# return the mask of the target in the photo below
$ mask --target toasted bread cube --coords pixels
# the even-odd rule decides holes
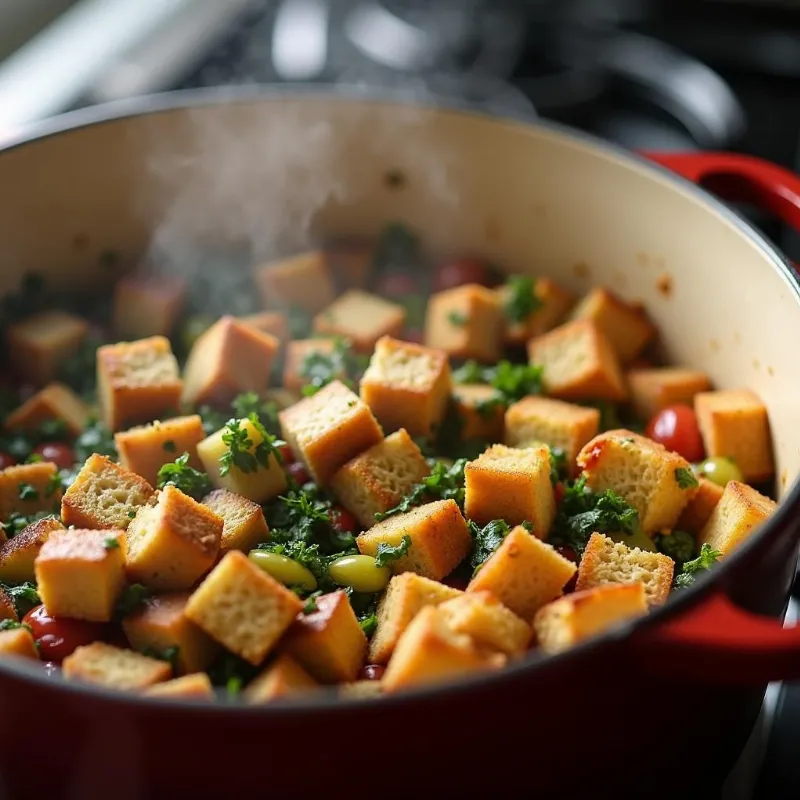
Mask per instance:
[[[692,405],[696,395],[707,391],[712,387],[707,373],[695,370],[673,367],[630,369],[626,375],[633,407],[637,415],[647,421],[658,412],[669,406],[679,404]]]
[[[313,251],[257,267],[254,274],[254,280],[264,306],[268,308],[299,308],[313,314],[328,306],[334,300],[335,290],[332,276],[323,252]]]
[[[154,422],[148,425],[135,427],[115,434],[115,444],[123,467],[141,476],[152,485],[156,484],[159,470],[164,464],[172,462],[184,453],[190,454],[188,464],[193,468],[201,470],[203,466],[197,454],[197,445],[206,437],[201,418],[198,414]]]
[[[333,381],[312,396],[305,398],[295,405],[280,412],[279,417],[282,435],[298,458],[303,461],[313,479],[322,486],[327,485],[338,470],[352,458],[383,440],[383,431],[365,402],[339,381]]]
[[[0,545],[0,582],[14,584],[35,580],[34,562],[42,546],[53,531],[65,529],[58,517],[53,516],[44,518],[31,523],[18,534]]]
[[[78,350],[86,338],[89,328],[87,321],[80,317],[64,311],[52,310],[32,315],[8,327],[6,337],[9,357],[13,366],[18,373],[38,385],[44,385],[56,377],[64,360],[68,358]]]
[[[588,542],[579,566],[575,591],[580,591],[607,584],[626,584],[638,582],[643,583],[648,607],[662,605],[667,599],[670,593],[674,569],[674,561],[667,556],[662,554],[629,547],[599,533],[593,533]]]
[[[172,670],[170,664],[164,661],[148,657],[128,649],[123,649],[98,641],[91,644],[79,647],[63,661],[63,676],[68,680],[76,680],[100,685],[115,689],[130,690],[142,689],[172,678]]]
[[[337,591],[316,598],[316,609],[310,613],[301,613],[285,635],[281,648],[290,655],[316,680],[325,684],[354,681],[364,663],[367,651],[367,639],[359,624],[345,591]]]
[[[261,332],[269,334],[275,337],[281,346],[290,340],[289,324],[287,314],[280,312],[258,312],[260,313],[242,316],[238,318],[240,322],[255,328]]]
[[[485,561],[467,587],[467,593],[489,591],[504,605],[525,621],[530,621],[539,608],[561,595],[564,587],[576,572],[576,565],[562,556],[552,547],[526,531],[522,526],[517,526],[510,531],[496,551]]]
[[[531,626],[507,608],[489,591],[465,593],[440,605],[439,609],[443,615],[448,625],[454,632],[468,635],[480,646],[503,653],[510,657],[523,654],[531,638]]]
[[[280,387],[276,387],[268,390],[263,394],[264,400],[275,404],[278,410],[282,410],[298,402],[301,398],[300,393]]]
[[[215,696],[213,687],[207,674],[202,672],[183,676],[156,684],[142,691],[145,696],[156,698],[177,698],[195,700],[213,700]]]
[[[310,376],[308,372],[308,358],[313,359],[316,355],[327,357],[333,353],[336,347],[336,340],[332,338],[311,338],[307,339],[290,341],[287,345],[283,373],[283,387],[288,390],[299,393],[303,387],[310,383]],[[343,365],[334,377],[343,380],[347,378],[346,370]]]
[[[774,464],[770,428],[766,407],[750,389],[736,390],[724,390],[698,393],[695,397],[695,409],[706,452],[709,457],[723,456],[731,459],[737,464],[745,482],[759,482],[769,479],[774,473]]]
[[[644,585],[640,582],[624,584],[607,584],[567,595],[541,608],[534,617],[534,626],[539,647],[545,652],[556,653],[568,649],[585,640],[647,613],[647,606]]]
[[[217,643],[186,617],[186,608],[189,598],[189,593],[176,593],[161,595],[149,598],[144,605],[122,621],[122,628],[132,648],[141,651],[148,649],[161,652],[173,647],[178,648],[175,660],[178,674],[187,674],[205,670],[211,664],[219,649]]]
[[[598,409],[579,406],[554,399],[535,396],[529,396],[509,406],[505,414],[505,444],[514,447],[522,448],[544,443],[550,447],[563,450],[572,475],[577,472],[576,459],[581,448],[599,432],[600,413]]]
[[[675,528],[697,535],[703,529],[723,495],[723,487],[705,478],[700,477],[697,492],[684,509],[677,523]]]
[[[461,422],[461,437],[466,440],[473,439],[482,439],[493,442],[503,438],[504,415],[506,407],[501,394],[492,386],[476,384],[453,385],[452,393],[454,404],[454,412],[459,415]]]
[[[239,551],[230,551],[222,559],[191,596],[186,608],[187,616],[221,644],[253,665],[260,665],[304,606],[298,597],[264,572]]]
[[[52,512],[57,510],[62,497],[62,486],[56,465],[50,462],[37,462],[37,463],[14,465],[0,471],[0,520],[7,521],[12,513],[31,515],[41,512]]]
[[[565,400],[581,400],[604,399],[621,402],[627,398],[627,391],[618,360],[606,337],[592,320],[577,320],[563,324],[547,333],[528,341],[528,353],[530,364],[543,366],[543,386],[547,394]]]
[[[169,336],[172,332],[182,309],[186,288],[186,281],[180,277],[142,274],[124,276],[117,281],[114,289],[112,311],[112,328],[116,336],[122,339],[135,339],[153,336]]]
[[[595,288],[586,295],[573,310],[570,316],[571,320],[591,320],[596,323],[623,364],[633,361],[641,352],[654,336],[655,328],[645,315],[641,308],[625,302],[611,292],[603,288]]]
[[[669,451],[659,443],[624,429],[603,432],[586,444],[578,456],[577,463],[585,472],[588,486],[597,493],[610,489],[615,491],[638,512],[642,531],[649,535],[659,531],[672,529],[686,506],[697,492],[698,482],[688,461],[676,453]]]
[[[503,519],[511,525],[519,525],[526,521],[533,523],[533,532],[541,539],[546,539],[555,518],[556,508],[553,486],[550,477],[550,452],[547,446],[519,449],[497,444],[488,448],[476,459],[467,463],[465,470],[465,516],[483,526],[494,519]]]
[[[501,668],[506,662],[506,656],[479,648],[469,636],[451,630],[440,608],[426,607],[420,611],[400,638],[381,682],[383,691],[387,693],[418,686],[442,682],[477,672]]]
[[[378,680],[359,680],[352,682],[339,685],[339,696],[343,698],[354,699],[373,699],[381,696],[383,692],[382,681]]]
[[[31,397],[7,417],[4,424],[5,428],[9,430],[36,431],[47,420],[63,420],[70,435],[77,436],[85,428],[88,416],[88,407],[68,386],[53,382]]]
[[[395,574],[408,571],[439,581],[450,573],[469,553],[472,542],[467,523],[455,501],[449,499],[432,502],[415,508],[408,512],[391,516],[377,523],[356,538],[356,544],[362,554],[375,556],[381,544],[399,546],[406,535],[411,541],[407,554],[391,562],[391,569]]]
[[[405,429],[401,429],[349,461],[336,472],[331,481],[331,488],[343,506],[353,513],[364,528],[374,526],[376,513],[385,511],[397,505],[421,479],[430,473],[430,469],[418,446]]]
[[[371,278],[375,251],[375,245],[372,241],[355,238],[343,238],[327,243],[324,249],[325,256],[337,287],[342,291],[353,288],[364,288]]]
[[[245,701],[251,704],[263,703],[319,689],[319,685],[292,656],[287,653],[282,653],[259,675],[248,685],[243,694]]]
[[[13,599],[6,588],[0,587],[0,621],[9,619],[17,621],[18,617],[15,604]]]
[[[147,422],[178,410],[183,386],[179,373],[178,364],[172,352],[169,340],[160,335],[136,341],[105,345],[97,349],[97,375],[98,395],[103,422],[113,432],[134,424]]]
[[[195,501],[172,485],[168,485],[157,494],[155,504],[141,507],[128,527],[127,538],[128,545],[127,570],[130,579],[157,590],[176,591],[188,589],[212,567],[218,555],[224,521],[209,508]]]
[[[18,657],[39,660],[39,655],[33,635],[28,628],[22,627],[0,631],[0,659],[8,657]]]
[[[369,364],[360,383],[360,394],[382,425],[389,431],[405,428],[411,436],[430,436],[441,422],[447,410],[451,387],[451,377],[448,359],[444,352],[384,336],[377,343]]]
[[[285,491],[287,484],[286,474],[274,453],[270,453],[266,467],[259,461],[254,471],[245,472],[237,466],[231,465],[227,474],[222,475],[223,466],[220,459],[230,449],[223,439],[229,431],[228,425],[199,442],[197,446],[198,456],[214,487],[227,489],[258,503],[263,503]],[[265,439],[249,419],[238,420],[239,430],[246,431],[249,444],[246,450],[252,454]]]
[[[140,507],[148,503],[154,495],[154,488],[142,477],[121,467],[105,456],[93,454],[85,463],[72,484],[65,493],[61,502],[61,514],[64,525],[87,528],[113,528],[126,529]]]
[[[388,661],[400,637],[420,610],[428,606],[436,606],[463,595],[461,591],[411,572],[404,572],[392,578],[377,607],[377,627],[369,645],[369,659],[371,663],[384,664]]]
[[[332,304],[315,316],[313,323],[314,331],[318,334],[340,336],[349,340],[357,351],[371,354],[377,341],[383,336],[400,336],[406,317],[406,311],[404,307],[375,295],[356,289],[352,289],[339,296]]]
[[[520,322],[507,320],[505,335],[506,343],[513,345],[523,345],[530,339],[547,332],[560,323],[574,303],[574,296],[548,278],[539,278],[534,283],[533,292],[539,303],[538,307],[524,320]],[[507,285],[503,285],[496,290],[504,309],[511,296],[511,288]]]
[[[111,621],[116,601],[125,584],[125,533],[119,530],[91,530],[69,529],[52,531],[42,546],[35,560],[35,574],[39,595],[50,613],[54,615],[99,622]]]
[[[711,548],[722,553],[722,557],[729,555],[755,532],[765,521],[771,517],[777,507],[776,503],[748,485],[732,480],[726,486],[721,498],[699,536],[699,542],[708,544]]]
[[[425,327],[425,343],[428,347],[441,350],[451,357],[476,360],[489,363],[496,362],[502,356],[505,328],[505,315],[501,301],[496,292],[478,284],[467,284],[430,295],[427,307]]]
[[[221,539],[221,551],[238,550],[247,552],[270,537],[262,506],[238,494],[224,489],[217,489],[205,496],[201,502],[222,518],[224,523]]]

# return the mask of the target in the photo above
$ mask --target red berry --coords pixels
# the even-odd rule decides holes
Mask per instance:
[[[421,291],[419,278],[412,271],[392,271],[379,276],[376,281],[375,288],[375,292],[384,296],[395,299],[399,297],[415,294]]]
[[[33,452],[41,456],[44,461],[52,462],[60,469],[69,469],[75,465],[76,461],[73,449],[69,445],[59,442],[46,442],[37,446]]]
[[[0,470],[4,469],[7,467],[15,465],[17,462],[11,455],[4,451],[0,451]]]
[[[695,412],[689,405],[677,404],[665,408],[658,412],[651,420],[646,429],[646,435],[666,448],[681,455],[690,462],[698,462],[704,460],[705,454],[703,442]]]
[[[433,291],[440,291],[471,283],[489,286],[492,282],[492,276],[491,271],[485,263],[480,260],[472,258],[458,258],[442,262],[437,268],[434,275]]]
[[[279,447],[278,450],[282,460],[282,462],[285,466],[292,463],[296,461],[295,457],[294,452],[289,444],[284,444]]]
[[[310,476],[304,464],[299,461],[295,461],[286,465],[285,469],[287,476],[293,480],[297,484],[301,486],[310,481]]]
[[[340,533],[350,533],[355,534],[359,532],[359,528],[357,520],[351,512],[339,505],[335,505],[330,510],[329,515],[331,523],[334,529]]]

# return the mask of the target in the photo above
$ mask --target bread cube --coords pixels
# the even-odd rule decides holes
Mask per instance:
[[[510,657],[522,655],[525,651],[531,638],[531,626],[507,608],[489,591],[465,593],[440,605],[439,609],[453,632],[467,635],[480,646],[503,653]]]
[[[430,295],[428,302],[425,326],[425,343],[428,347],[440,350],[452,357],[477,360],[488,363],[496,362],[501,357],[504,343],[505,325],[505,313],[501,302],[496,292],[478,284],[467,284]]]
[[[88,416],[88,407],[69,387],[59,383],[50,383],[6,417],[4,426],[7,430],[36,431],[47,420],[62,420],[71,436],[77,436],[85,428]]]
[[[290,338],[289,324],[287,315],[285,313],[277,312],[261,312],[254,314],[238,317],[239,321],[246,325],[256,328],[260,332],[272,335],[276,338],[281,346],[287,343]]]
[[[676,525],[676,529],[698,535],[707,522],[723,495],[723,487],[703,477],[699,479],[699,486],[697,492],[684,509]]]
[[[360,385],[360,394],[385,429],[389,431],[405,428],[411,436],[430,436],[441,422],[447,410],[451,387],[451,377],[448,359],[445,352],[383,336],[376,344],[375,350]]]
[[[8,657],[18,657],[39,660],[39,653],[33,636],[28,628],[22,627],[0,631],[0,659]]]
[[[86,528],[111,528],[126,529],[140,508],[150,501],[154,493],[153,487],[142,477],[121,467],[105,456],[93,454],[85,463],[72,484],[65,493],[61,502],[61,516],[65,525]]]
[[[736,390],[724,390],[698,393],[695,397],[695,410],[706,452],[709,457],[723,456],[731,459],[737,464],[745,482],[760,482],[768,479],[775,473],[770,428],[766,407],[750,389]]]
[[[389,659],[400,637],[420,610],[428,606],[436,606],[463,595],[461,591],[411,572],[404,572],[393,577],[377,606],[377,626],[369,645],[369,663],[385,664]]]
[[[91,683],[114,689],[127,690],[140,690],[166,680],[172,677],[172,669],[169,663],[140,654],[128,649],[123,649],[98,641],[91,644],[79,647],[69,656],[65,658],[62,665],[64,679]]]
[[[5,521],[14,513],[32,515],[41,512],[57,512],[62,496],[62,486],[56,465],[50,462],[37,462],[10,466],[0,472],[0,520]]]
[[[115,444],[123,467],[141,476],[152,485],[156,485],[159,470],[164,464],[172,462],[184,453],[190,454],[188,464],[195,469],[202,470],[203,466],[197,454],[197,445],[206,437],[200,415],[192,415],[154,422],[148,425],[135,427],[115,434]]]
[[[702,371],[673,367],[630,369],[626,374],[632,404],[637,415],[647,421],[661,410],[671,405],[680,404],[692,405],[696,395],[709,390],[711,386],[709,376]]]
[[[178,362],[172,353],[169,340],[160,335],[136,341],[105,345],[97,349],[97,377],[98,395],[103,423],[113,432],[138,423],[147,422],[178,410],[183,386],[179,374]]]
[[[577,463],[585,472],[587,484],[593,491],[600,492],[610,489],[615,491],[638,512],[641,529],[648,535],[673,528],[687,504],[697,492],[698,482],[688,461],[654,441],[624,429],[603,432],[586,444],[578,456]]]
[[[269,529],[266,522],[262,506],[240,495],[225,489],[217,489],[205,496],[201,502],[224,520],[220,547],[222,554],[232,549],[247,552],[269,539]]]
[[[332,276],[323,252],[314,251],[297,255],[293,257],[259,266],[255,269],[254,278],[257,290],[265,307],[283,309],[296,307],[313,314],[328,306],[334,300],[335,290]]]
[[[371,276],[375,249],[373,242],[354,239],[344,239],[330,243],[325,246],[325,257],[334,279],[335,284],[343,291],[351,288],[365,288]]]
[[[509,406],[505,414],[505,444],[514,447],[522,448],[544,443],[550,447],[563,450],[572,476],[577,473],[576,458],[582,447],[599,432],[600,414],[598,409],[579,406],[554,399],[535,396],[529,396]]]
[[[407,554],[391,562],[390,567],[395,574],[408,571],[436,580],[444,578],[469,554],[472,542],[467,523],[456,502],[451,499],[436,501],[414,508],[409,512],[393,515],[377,523],[356,538],[356,544],[362,554],[375,556],[381,544],[399,546],[407,535],[411,541]]]
[[[93,530],[69,529],[52,531],[42,545],[34,563],[39,595],[50,613],[57,617],[67,617],[98,622],[111,621],[116,601],[125,584],[125,533],[119,530]]]
[[[285,491],[287,487],[286,474],[274,453],[269,454],[266,468],[260,461],[256,461],[256,469],[247,473],[238,466],[232,465],[226,474],[222,476],[223,465],[220,460],[230,449],[224,439],[230,432],[230,426],[226,425],[197,444],[197,454],[214,487],[227,489],[256,503],[263,503]],[[247,432],[247,452],[254,453],[265,439],[249,419],[242,419],[238,421],[238,430]]]
[[[186,607],[186,616],[226,648],[255,666],[260,664],[302,610],[303,604],[297,596],[264,572],[239,551],[229,551],[194,592]]]
[[[556,508],[553,486],[550,477],[550,452],[548,447],[543,446],[519,449],[497,444],[488,448],[475,460],[468,462],[465,469],[465,516],[483,526],[494,519],[503,519],[511,525],[518,525],[526,521],[533,523],[533,532],[541,539],[546,539],[555,518]]]
[[[219,647],[210,637],[186,617],[186,608],[189,598],[189,593],[160,594],[149,598],[144,605],[122,620],[122,628],[132,648],[141,651],[151,649],[157,652],[163,652],[174,647],[178,647],[175,662],[178,674],[183,675],[206,670],[218,653]]]
[[[777,504],[748,485],[731,480],[725,488],[723,494],[699,536],[699,544],[707,543],[712,549],[721,552],[723,558],[730,554],[751,536],[765,521],[769,519],[777,508]]]
[[[562,556],[550,545],[543,542],[519,525],[510,531],[500,546],[481,566],[468,585],[467,592],[471,593],[489,591],[505,606],[527,622],[531,621],[537,610],[562,594],[564,587],[576,572],[575,564]]]
[[[339,696],[343,698],[361,700],[373,699],[381,696],[383,692],[382,682],[378,680],[359,680],[352,682],[339,685]]]
[[[319,688],[319,684],[287,653],[282,653],[259,675],[248,685],[243,694],[245,701],[250,704],[263,703],[312,691]]]
[[[624,584],[607,584],[567,595],[541,608],[534,617],[534,627],[539,647],[546,653],[556,653],[570,648],[585,640],[647,613],[647,607],[644,586],[641,582]]]
[[[592,320],[605,336],[622,364],[632,362],[653,338],[656,330],[641,308],[625,302],[611,292],[603,288],[595,288],[586,295],[573,310],[570,316],[571,320]]]
[[[160,591],[177,591],[188,589],[210,569],[217,559],[224,521],[209,508],[195,501],[172,485],[168,485],[158,493],[154,504],[141,507],[128,527],[127,536],[128,547],[127,571],[129,579]]]
[[[615,401],[627,400],[627,391],[618,360],[606,337],[592,320],[578,320],[563,324],[547,333],[528,341],[528,354],[530,363],[543,367],[543,386],[546,394],[565,400],[592,400],[603,399]]]
[[[283,371],[283,385],[285,389],[299,393],[310,381],[307,364],[307,358],[317,355],[327,358],[333,353],[337,345],[336,340],[332,338],[312,338],[308,339],[290,341],[287,345]],[[347,379],[346,369],[342,364],[342,368],[337,371],[334,377],[343,380]],[[331,363],[332,369],[335,365]]]
[[[506,656],[479,648],[469,636],[451,631],[441,610],[433,607],[425,607],[414,619],[400,638],[381,682],[383,691],[388,693],[419,686],[443,682],[474,673],[501,668],[506,664]]]
[[[367,655],[367,639],[359,624],[345,591],[337,591],[316,598],[316,611],[299,614],[283,639],[281,649],[288,654],[316,680],[324,684],[352,681],[357,677]]]
[[[266,391],[263,396],[264,400],[275,404],[278,410],[282,410],[298,402],[301,398],[300,393],[280,387],[275,387]]]
[[[0,587],[0,621],[9,619],[12,620],[17,621],[18,617],[15,604],[13,599],[7,588]]]
[[[282,435],[298,458],[304,463],[313,479],[322,486],[326,486],[338,470],[352,458],[383,440],[383,431],[365,402],[339,381],[333,381],[315,394],[280,412],[279,417]]]
[[[422,478],[430,474],[430,469],[418,446],[405,429],[401,429],[349,461],[336,472],[331,481],[331,488],[343,506],[353,513],[365,529],[375,524],[375,515],[396,506]]]
[[[119,278],[114,287],[112,311],[112,329],[117,337],[124,339],[134,339],[155,336],[169,336],[172,332],[182,309],[186,288],[186,281],[179,277],[171,276],[134,274]]]
[[[215,696],[213,687],[207,674],[202,672],[183,676],[156,684],[142,691],[145,696],[153,698],[177,698],[193,700],[213,700]]]
[[[560,323],[575,301],[573,295],[562,288],[549,278],[537,278],[534,284],[533,292],[540,304],[536,310],[523,321],[519,322],[507,320],[505,335],[506,343],[512,345],[523,345],[530,339],[547,332]],[[496,290],[500,298],[501,303],[504,309],[511,296],[511,288],[507,285],[503,285]]]
[[[43,385],[56,378],[63,362],[75,353],[83,343],[89,330],[89,324],[82,318],[62,310],[51,310],[35,314],[8,326],[6,336],[8,355],[16,372],[37,385]]]
[[[504,414],[506,407],[501,394],[492,386],[476,384],[453,385],[452,393],[454,404],[454,413],[458,414],[461,421],[461,435],[463,439],[482,439],[493,442],[503,439]]]
[[[0,545],[0,582],[12,584],[16,584],[35,580],[34,562],[42,546],[47,540],[53,531],[64,530],[64,526],[58,518],[54,516],[44,518],[31,523],[18,534]]]
[[[357,351],[371,354],[378,339],[384,336],[399,336],[405,323],[406,311],[404,307],[373,294],[357,289],[352,289],[339,296],[332,304],[315,316],[313,323],[314,331],[319,334],[340,336],[349,340]]]
[[[622,543],[614,542],[611,538],[599,533],[593,533],[588,542],[579,566],[575,591],[580,591],[607,584],[627,584],[641,582],[644,586],[647,605],[651,607],[661,605],[668,599],[673,579],[674,561],[667,556],[662,554],[629,547]]]

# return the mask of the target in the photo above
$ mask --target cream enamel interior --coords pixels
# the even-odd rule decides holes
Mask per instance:
[[[662,333],[667,356],[675,362],[706,370],[718,387],[750,386],[767,404],[773,429],[779,494],[784,494],[800,470],[800,376],[795,351],[800,338],[800,304],[788,280],[773,267],[771,254],[732,217],[659,170],[560,131],[451,111],[320,96],[274,96],[226,104],[211,104],[116,119],[72,130],[0,152],[0,293],[14,287],[25,270],[37,270],[65,283],[110,281],[109,271],[100,266],[100,254],[111,249],[128,265],[149,254],[165,269],[191,274],[193,248],[204,245],[243,247],[254,261],[303,248],[319,234],[376,234],[387,221],[399,220],[424,233],[426,244],[437,252],[473,252],[493,258],[512,271],[549,275],[577,293],[599,283],[644,303]],[[386,176],[393,171],[404,176],[400,186],[391,186]]]

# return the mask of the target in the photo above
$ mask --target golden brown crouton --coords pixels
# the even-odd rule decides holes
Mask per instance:
[[[142,692],[145,696],[156,698],[176,698],[194,700],[213,700],[215,696],[213,687],[207,674],[202,672],[188,675],[166,681],[147,688]]]
[[[254,665],[260,664],[303,608],[303,604],[294,593],[288,590],[237,551],[229,551],[193,593],[186,607],[187,616],[226,648]]]
[[[697,492],[684,509],[675,527],[681,530],[697,535],[704,527],[723,494],[723,487],[703,477],[699,479],[699,486]]]
[[[63,496],[61,504],[61,516],[65,525],[88,528],[113,528],[126,529],[140,507],[148,503],[154,494],[154,489],[145,479],[121,467],[106,457],[94,453],[85,463],[72,484]]]
[[[644,586],[648,606],[662,605],[667,599],[670,593],[674,569],[674,561],[663,554],[645,551],[616,542],[600,533],[593,533],[588,542],[579,566],[576,590],[580,591],[607,584],[625,584],[641,582]]]
[[[618,401],[627,400],[627,391],[617,357],[603,333],[592,320],[583,319],[563,324],[547,333],[530,340],[528,344],[528,353],[530,364],[543,366],[543,386],[547,394],[565,400],[580,400],[603,399]]]
[[[340,336],[350,341],[356,351],[371,354],[377,341],[383,336],[397,336],[401,333],[406,317],[406,311],[404,307],[373,294],[356,289],[352,289],[339,296],[332,304],[315,316],[313,324],[314,331],[320,334]]]
[[[330,357],[338,345],[334,338],[310,338],[290,341],[287,345],[282,378],[284,388],[291,391],[299,392],[310,382],[309,365],[316,356]],[[342,380],[348,379],[343,363],[341,369],[337,369],[333,377]],[[331,369],[335,366],[331,360]]]
[[[7,589],[0,587],[0,621],[9,619],[16,621],[18,620],[15,603],[11,595]]]
[[[287,314],[280,312],[258,312],[260,313],[242,316],[238,318],[240,322],[255,328],[261,332],[269,334],[276,338],[281,346],[285,344],[290,338],[289,325]]]
[[[537,308],[524,320],[519,322],[507,320],[506,331],[506,343],[514,345],[523,345],[530,339],[547,332],[560,323],[573,304],[574,296],[548,278],[539,278],[534,281],[533,293],[538,302]],[[506,284],[496,289],[504,309],[512,295],[512,291],[510,285]]]
[[[411,436],[427,436],[432,434],[446,412],[451,389],[451,377],[448,359],[444,352],[384,336],[376,344],[375,350],[360,385],[360,395],[388,432],[404,427]]]
[[[364,288],[371,276],[375,246],[371,241],[351,240],[340,240],[327,244],[324,252],[336,285],[342,290],[353,288]]]
[[[732,480],[727,485],[719,501],[699,536],[699,542],[708,544],[713,549],[722,553],[722,557],[729,555],[755,532],[765,521],[771,517],[777,507],[776,503],[748,485]]]
[[[170,664],[164,661],[148,657],[127,649],[123,649],[98,641],[91,644],[79,647],[63,661],[63,676],[68,680],[77,680],[123,690],[136,690],[145,688],[173,677]]]
[[[186,280],[172,276],[134,274],[122,277],[116,281],[113,294],[112,317],[112,329],[117,337],[124,339],[135,339],[159,335],[168,337],[172,332],[182,309],[186,287]]]
[[[539,608],[561,595],[564,587],[576,571],[576,566],[557,552],[552,546],[543,542],[519,525],[511,530],[497,550],[485,561],[467,587],[467,592],[490,591],[504,605],[525,621],[530,621]]]
[[[383,431],[365,402],[339,381],[333,381],[315,394],[280,412],[279,417],[282,435],[298,458],[303,461],[313,479],[322,486],[327,485],[335,473],[353,457],[363,452],[383,439]]]
[[[172,352],[169,340],[160,335],[136,341],[105,345],[97,349],[97,386],[102,419],[108,429],[114,431],[139,423],[147,422],[178,410],[183,386],[179,373],[178,364]]]
[[[152,485],[156,484],[159,470],[164,464],[172,462],[184,453],[189,453],[189,466],[202,471],[202,464],[197,454],[197,444],[205,438],[205,433],[200,415],[193,415],[154,422],[148,425],[135,427],[115,434],[115,444],[123,467],[141,476]]]
[[[476,459],[467,463],[465,470],[465,516],[483,526],[494,519],[503,519],[511,525],[517,525],[527,521],[533,524],[533,531],[541,540],[546,538],[555,517],[556,509],[553,487],[550,477],[550,450],[545,446],[518,449],[496,444],[489,448]]]
[[[428,299],[425,327],[425,343],[428,347],[441,350],[451,357],[476,360],[489,363],[496,362],[502,354],[505,329],[505,315],[500,299],[494,291],[477,284],[467,284],[433,294]]]
[[[539,646],[547,653],[555,653],[568,649],[585,640],[647,613],[644,585],[640,582],[624,584],[607,584],[567,595],[541,608],[534,617],[534,626]]]
[[[432,502],[415,508],[408,512],[390,516],[374,525],[368,530],[357,537],[356,542],[360,553],[375,556],[381,543],[398,547],[407,535],[411,541],[407,554],[391,562],[391,569],[395,574],[410,571],[435,580],[439,580],[449,574],[468,554],[472,543],[467,524],[456,502],[451,499]]]
[[[7,521],[12,513],[31,515],[41,512],[56,512],[62,497],[62,486],[56,465],[50,462],[39,462],[10,466],[0,472],[0,520]]]
[[[259,266],[255,269],[254,278],[258,292],[265,307],[283,309],[296,307],[313,314],[328,306],[335,298],[335,290],[331,273],[323,252],[314,251],[297,255],[293,257]]]
[[[506,408],[502,395],[492,386],[477,384],[461,384],[453,386],[452,393],[454,406],[453,410],[460,418],[460,434],[463,439],[483,439],[490,442],[495,442],[503,438],[504,415]]]
[[[41,519],[31,523],[18,534],[0,545],[0,582],[16,584],[35,580],[34,565],[35,560],[42,546],[52,531],[65,529],[58,517],[53,516]]]
[[[309,692],[319,688],[319,684],[287,653],[279,654],[269,666],[248,685],[243,694],[245,701],[251,704],[264,703],[298,694]]]
[[[269,531],[261,505],[226,489],[217,489],[203,498],[201,502],[222,518],[224,523],[221,540],[221,551],[238,550],[247,552],[269,538]]]
[[[400,429],[369,449],[349,461],[336,472],[331,481],[331,488],[345,508],[352,512],[365,529],[375,524],[375,513],[384,512],[398,504],[409,492],[413,486],[430,473],[430,469],[418,446],[404,429]]]
[[[725,390],[699,393],[695,397],[695,410],[707,455],[711,457],[722,456],[733,460],[741,472],[745,482],[757,482],[766,480],[774,474],[774,466],[771,436],[766,407],[750,389],[737,390]]]
[[[664,367],[660,368],[632,369],[626,373],[632,404],[637,415],[647,421],[659,411],[671,405],[682,404],[692,405],[695,396],[710,389],[710,380],[707,374],[700,371],[674,367]]]
[[[667,450],[659,443],[624,429],[603,432],[586,444],[578,456],[577,463],[585,472],[588,486],[597,493],[610,489],[615,491],[638,512],[642,531],[648,534],[673,528],[685,507],[697,492],[698,481],[689,462],[676,453]]]
[[[157,590],[178,591],[189,588],[212,567],[218,555],[224,521],[209,508],[195,501],[172,485],[168,485],[158,493],[154,504],[141,507],[128,527],[127,573],[130,579]]]
[[[55,382],[49,384],[30,398],[5,418],[4,427],[9,430],[35,431],[47,420],[60,420],[64,422],[70,435],[77,436],[85,428],[88,416],[88,409],[84,402],[67,386]]]
[[[28,628],[24,627],[20,627],[12,629],[0,631],[0,659],[8,657],[18,657],[39,660],[39,653],[33,636]]]

